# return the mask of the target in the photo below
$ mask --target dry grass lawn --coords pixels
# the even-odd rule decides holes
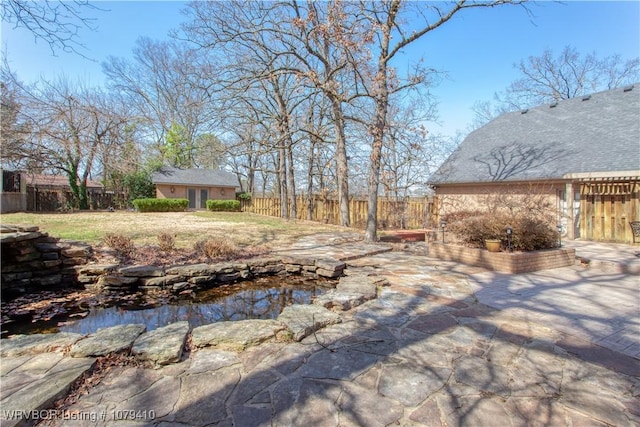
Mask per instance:
[[[126,211],[107,212],[101,211],[88,211],[68,213],[26,213],[4,214],[0,217],[2,224],[23,225],[35,225],[51,235],[59,238],[83,241],[95,245],[100,245],[106,234],[111,233],[122,234],[132,239],[136,245],[156,245],[158,241],[157,236],[162,233],[174,234],[177,248],[192,248],[195,242],[211,237],[222,237],[239,246],[248,246],[265,245],[274,247],[286,245],[301,236],[329,232],[353,232],[357,230],[337,226],[305,221],[289,221],[247,213],[207,212],[153,213],[142,213]]]

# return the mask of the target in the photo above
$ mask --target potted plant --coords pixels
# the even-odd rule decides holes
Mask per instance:
[[[499,239],[485,239],[485,245],[488,251],[491,252],[499,252],[501,248],[501,240]]]

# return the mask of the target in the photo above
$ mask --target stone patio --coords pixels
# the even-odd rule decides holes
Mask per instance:
[[[619,273],[613,274],[577,266],[515,276],[498,276],[485,270],[398,251],[351,258],[348,247],[358,246],[353,242],[327,242],[325,236],[314,243],[309,237],[303,247],[323,258],[340,254],[347,258],[346,281],[365,288],[367,283],[375,282],[378,296],[350,309],[332,312],[341,322],[328,322],[292,340],[268,339],[240,347],[196,347],[178,363],[148,367],[123,366],[113,368],[98,385],[59,412],[51,413],[46,425],[259,425],[476,426],[517,425],[571,426],[631,426],[640,424],[640,360],[635,352],[640,313],[637,277]],[[93,357],[71,358],[65,354],[75,336],[65,336],[54,342],[24,338],[18,347],[2,342],[2,425],[17,425],[16,410],[50,408],[52,399],[27,399],[22,392],[59,377],[70,378],[93,365]],[[62,386],[50,392],[54,399],[67,393]],[[594,327],[611,321],[617,326],[610,329]],[[618,335],[632,342],[622,349]],[[579,318],[579,307],[586,300],[589,305]],[[32,349],[22,356],[17,347]],[[609,295],[611,308],[602,309]],[[300,319],[293,308],[292,319]]]

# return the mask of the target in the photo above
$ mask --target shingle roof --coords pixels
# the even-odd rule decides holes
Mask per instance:
[[[527,181],[543,179],[561,179],[571,174],[600,174],[617,171],[640,171],[640,84],[635,84],[630,91],[628,87],[596,93],[592,95],[565,100],[557,103],[502,115],[470,134],[434,174],[429,179],[430,184],[467,183],[497,181]]]
[[[182,169],[171,167],[164,167],[152,175],[152,183],[157,184],[199,185],[226,187],[239,187],[237,179],[235,175],[231,173],[219,170],[205,169]]]

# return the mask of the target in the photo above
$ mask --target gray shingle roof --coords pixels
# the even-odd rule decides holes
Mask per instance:
[[[429,179],[430,184],[467,183],[497,181],[527,181],[543,179],[561,179],[569,174],[593,173],[594,174],[618,171],[640,171],[640,84],[635,84],[631,91],[627,87],[596,93],[588,97],[580,97],[521,111],[504,114],[471,133],[433,175]]]
[[[220,170],[204,169],[182,169],[166,166],[153,174],[152,181],[155,184],[201,185],[225,187],[239,187],[237,178],[234,174]]]

